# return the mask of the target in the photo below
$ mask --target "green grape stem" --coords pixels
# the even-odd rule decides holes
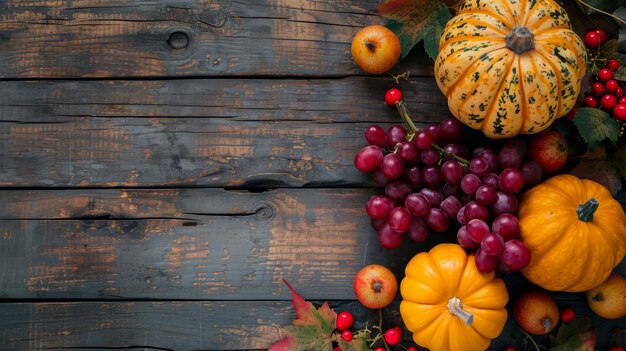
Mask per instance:
[[[408,110],[406,106],[402,100],[395,103],[395,105],[399,113],[409,130],[407,137],[407,141],[412,141],[417,133],[422,130],[417,128],[413,122],[408,114]],[[456,155],[452,153],[445,151],[442,147],[435,143],[431,146],[446,157],[454,159],[459,162],[467,166],[470,164],[470,161]]]

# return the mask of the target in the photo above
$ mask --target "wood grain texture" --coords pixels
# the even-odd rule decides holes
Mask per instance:
[[[385,106],[381,97],[392,84],[391,79],[351,78],[338,80],[253,80],[76,81],[0,82],[0,90],[7,93],[0,95],[0,186],[90,187],[131,186],[187,186],[191,185],[263,187],[284,186],[362,185],[371,183],[370,178],[358,173],[352,164],[354,156],[366,143],[362,133],[371,122],[386,125],[402,122],[395,109]],[[416,122],[434,122],[449,116],[444,99],[431,78],[422,78],[403,83],[409,107]]]
[[[206,0],[190,1],[171,0],[165,1],[131,0],[118,0],[104,3],[98,0],[70,1],[9,0],[0,2],[0,78],[158,77],[246,75],[344,76],[364,73],[353,63],[350,52],[350,44],[355,33],[363,26],[382,22],[380,17],[371,11],[381,2],[376,0],[352,1],[347,0],[331,1],[269,0],[223,1]],[[400,66],[398,70],[409,69],[416,74],[432,74],[432,62],[422,55]]]
[[[390,252],[381,248],[362,206],[375,191],[366,189],[281,189],[259,193],[212,189],[126,190],[96,190],[4,191],[0,193],[0,253],[3,261],[0,270],[0,298],[116,298],[201,299],[249,299],[272,300],[289,298],[282,284],[283,277],[299,286],[314,299],[354,299],[351,282],[358,270],[367,263],[385,264],[399,274],[412,255],[446,238],[442,235],[433,235],[434,240],[421,244],[408,245]]]
[[[295,316],[291,303],[287,301],[134,301],[84,302],[60,302],[0,304],[0,314],[12,317],[0,319],[0,350],[68,349],[91,350],[97,348],[124,348],[150,350],[257,350],[265,349],[284,335],[283,327],[291,323]],[[598,334],[597,350],[607,350],[610,345],[618,344],[624,340],[623,330],[624,320],[603,320],[590,316]],[[363,308],[357,301],[330,301],[330,305],[336,312],[349,311],[355,315],[355,330],[378,321],[377,312]],[[500,338],[494,339],[489,350],[494,351],[513,345],[520,349],[525,336],[521,333],[513,319],[509,318]],[[384,310],[383,319],[385,328],[402,323],[398,312],[398,300]],[[571,306],[579,310],[586,308],[578,301],[563,299],[557,302],[562,306]],[[544,347],[549,345],[548,337],[536,336],[535,341]],[[407,346],[411,340],[411,335],[408,331],[404,337]],[[322,301],[312,301],[317,308]]]

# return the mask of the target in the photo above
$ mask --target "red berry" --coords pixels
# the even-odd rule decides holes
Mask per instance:
[[[377,347],[372,351],[388,351],[383,347]]]
[[[604,86],[607,92],[614,93],[619,87],[619,85],[617,81],[613,79],[610,79],[612,80],[607,81]]]
[[[623,89],[620,87],[618,87],[614,93],[615,97],[619,99],[623,97]]]
[[[619,62],[617,60],[613,59],[611,60],[609,60],[606,66],[608,68],[613,71],[617,71],[617,70],[619,67]]]
[[[332,350],[335,351],[342,351],[342,349],[338,346],[337,346]]]
[[[339,313],[337,316],[336,322],[336,326],[339,331],[344,331],[349,329],[353,326],[354,320],[354,319],[353,315],[349,312],[344,311],[344,312]]]
[[[603,95],[605,91],[605,88],[603,84],[598,82],[594,83],[593,83],[591,87],[591,94],[594,96],[599,97]]]
[[[505,351],[517,351],[517,349],[515,347],[509,346],[505,348]]]
[[[612,109],[616,106],[617,102],[617,98],[612,94],[605,94],[600,100],[600,105],[604,108],[608,110]]]
[[[417,347],[413,346],[411,346],[407,348],[406,351],[418,351]]]
[[[566,307],[560,310],[560,318],[562,322],[567,323],[571,322],[575,317],[575,311],[570,307]]]
[[[590,95],[586,95],[584,99],[583,104],[587,107],[597,108],[598,106],[598,100],[594,97]]]
[[[348,330],[346,330],[341,333],[341,338],[348,342],[350,342],[352,339],[352,332]]]
[[[594,31],[587,33],[584,38],[584,41],[587,47],[592,49],[598,47],[600,44],[600,37],[598,33]]]
[[[613,346],[609,348],[609,351],[625,351],[624,347],[620,346]]]
[[[603,69],[600,69],[597,75],[599,80],[604,83],[612,79],[613,79],[613,73],[610,69],[606,68],[601,68]]]
[[[393,106],[398,102],[402,100],[402,94],[400,90],[395,88],[393,88],[388,90],[385,94],[385,101],[387,105],[392,106]]]
[[[621,96],[618,103],[621,104],[626,104],[626,96],[622,97]]]
[[[600,44],[605,43],[608,38],[607,32],[600,28],[598,29],[597,29],[594,31],[598,34],[599,38]]]
[[[384,338],[386,343],[390,345],[396,345],[400,343],[402,339],[402,333],[398,332],[398,330],[394,328],[392,328],[387,330],[384,334]]]
[[[622,122],[626,122],[626,103],[621,103],[616,105],[613,109],[613,114],[617,120],[621,121]]]

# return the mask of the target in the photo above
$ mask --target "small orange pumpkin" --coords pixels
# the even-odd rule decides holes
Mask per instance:
[[[505,324],[507,317],[505,306],[508,300],[508,294],[504,282],[495,276],[494,272],[483,274],[475,266],[473,253],[468,255],[462,247],[456,244],[439,244],[427,252],[420,253],[413,257],[405,268],[405,277],[401,280],[400,290],[402,297],[400,312],[406,326],[413,334],[414,342],[433,351],[482,351],[488,348],[492,340],[500,334]]]
[[[520,238],[531,250],[531,263],[521,271],[528,280],[543,288],[554,291],[579,292],[588,290],[601,284],[626,255],[626,216],[622,207],[605,187],[591,180],[581,179],[569,174],[555,176],[528,190],[521,197],[518,212],[520,227]]]

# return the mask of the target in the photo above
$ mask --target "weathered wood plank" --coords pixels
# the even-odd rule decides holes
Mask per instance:
[[[286,301],[139,301],[121,302],[83,302],[7,303],[0,304],[0,314],[4,316],[0,321],[0,350],[68,349],[121,348],[140,348],[148,350],[242,350],[265,349],[281,337],[281,328],[291,323],[295,316],[291,303]],[[606,350],[609,346],[623,342],[624,338],[619,332],[626,320],[603,320],[589,314],[598,330],[598,350]],[[354,301],[330,301],[331,308],[337,311],[351,311],[355,316],[356,322],[355,329],[364,327],[365,322],[374,323],[378,321],[374,310],[367,310]],[[501,350],[510,345],[520,347],[524,337],[510,316],[501,336],[493,341],[489,350]],[[398,301],[385,310],[384,317],[386,328],[401,322],[398,313]],[[571,306],[580,312],[586,308],[580,300],[559,299],[558,304],[562,306]],[[538,343],[547,346],[549,342],[546,337],[534,337]],[[407,332],[404,339],[410,342],[411,335]],[[321,301],[313,301],[317,307]]]
[[[152,77],[250,75],[342,76],[364,73],[351,61],[350,44],[353,36],[364,25],[383,22],[372,10],[381,2],[376,0],[303,1],[293,0],[215,1],[211,0],[179,1],[120,0],[103,3],[97,0],[62,1],[11,0],[0,2],[0,78]],[[400,69],[410,69],[417,74],[432,74],[432,62],[421,54],[402,64]]]
[[[428,243],[409,245],[389,252],[380,247],[363,208],[365,201],[376,191],[365,189],[280,189],[261,193],[237,192],[213,189],[129,190],[96,190],[0,191],[0,298],[133,298],[184,299],[287,299],[281,281],[284,277],[319,299],[350,299],[354,296],[350,282],[361,267],[369,263],[386,264],[400,275],[411,256],[447,238],[442,235],[432,235],[435,239]]]
[[[370,180],[353,169],[353,157],[365,143],[363,132],[368,123],[402,123],[396,111],[384,105],[382,97],[386,89],[392,85],[391,80],[353,78],[338,80],[203,80],[123,81],[0,82],[0,130],[0,186],[160,186],[164,185],[255,186],[283,186],[365,184]],[[432,79],[413,79],[404,85],[409,106],[417,122],[437,121],[449,115],[443,98]]]

